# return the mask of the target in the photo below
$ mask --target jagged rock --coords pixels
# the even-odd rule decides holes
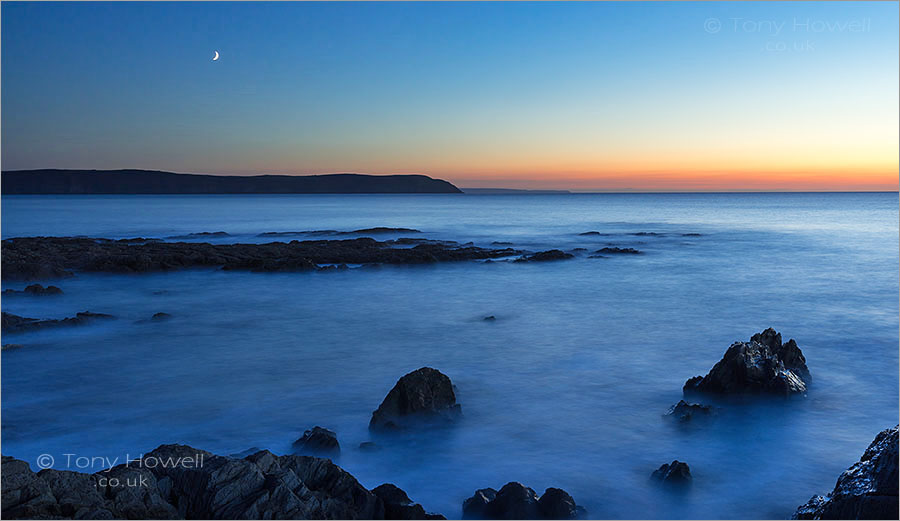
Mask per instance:
[[[804,356],[794,340],[781,344],[781,334],[770,328],[753,336],[750,342],[736,342],[730,346],[722,358],[705,377],[693,377],[686,382],[683,389],[685,393],[692,391],[721,394],[766,393],[787,395],[805,393],[811,380]]]
[[[379,497],[384,503],[385,519],[398,520],[407,520],[446,519],[443,515],[437,514],[427,513],[423,507],[419,504],[413,503],[406,493],[401,489],[392,484],[383,484],[372,490],[372,493]]]
[[[557,249],[552,250],[543,251],[528,255],[524,255],[514,260],[514,262],[539,262],[570,259],[575,256]]]
[[[52,285],[45,287],[39,284],[31,284],[21,291],[17,290],[9,289],[3,291],[2,295],[25,295],[42,296],[59,295],[64,292],[58,287]]]
[[[2,325],[0,328],[5,333],[14,333],[63,326],[70,326],[83,325],[99,319],[113,319],[116,317],[106,314],[86,311],[77,313],[75,317],[69,317],[61,320],[53,319],[43,320],[23,317],[5,312],[2,312]]]
[[[477,490],[473,496],[463,502],[463,519],[577,519],[586,517],[586,511],[581,507],[577,506],[571,496],[563,490],[555,488],[548,488],[543,495],[539,498],[533,489],[527,487],[517,482],[510,482],[503,486],[499,491],[489,488]]]
[[[712,407],[693,403],[689,403],[684,400],[680,400],[677,404],[672,406],[664,416],[667,418],[675,420],[679,422],[689,422],[696,416],[709,416],[713,414]]]
[[[309,454],[326,455],[332,457],[340,454],[340,447],[335,432],[315,425],[312,429],[305,431],[302,437],[294,442],[293,447],[295,452]]]
[[[898,465],[898,426],[878,434],[859,460],[838,478],[835,488],[826,496],[815,496],[795,512],[792,519],[898,519]]]
[[[434,423],[449,423],[458,419],[461,414],[461,406],[457,404],[452,382],[446,375],[433,368],[423,367],[402,377],[387,395],[370,420],[369,428],[375,430],[389,430],[407,427],[419,422]]]
[[[639,250],[632,248],[609,247],[605,247],[595,251],[595,253],[602,254],[642,254],[643,252]]]
[[[223,457],[182,445],[162,445],[142,458],[95,474],[87,474],[49,469],[35,474],[25,462],[8,457],[2,459],[2,518],[7,519],[41,518],[136,519],[385,519],[384,501],[366,489],[352,476],[329,460],[307,456],[277,456],[267,451],[261,451],[242,459]]]
[[[677,485],[681,486],[691,484],[692,478],[688,464],[674,459],[671,464],[664,464],[658,469],[651,474],[651,479],[670,485]]]

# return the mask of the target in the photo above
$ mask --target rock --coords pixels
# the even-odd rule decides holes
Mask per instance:
[[[803,354],[793,339],[781,344],[781,334],[770,328],[753,336],[750,342],[736,342],[730,346],[722,358],[705,377],[693,377],[686,382],[683,389],[685,393],[693,391],[722,394],[762,393],[786,395],[806,393],[811,377]]]
[[[364,452],[375,452],[381,450],[381,447],[375,443],[370,441],[360,443],[359,449]]]
[[[7,519],[41,518],[136,519],[384,519],[384,501],[363,487],[355,478],[329,460],[307,456],[277,456],[268,451],[262,451],[242,459],[227,458],[182,445],[163,445],[139,459],[95,474],[50,470],[33,473],[26,462],[3,456],[2,471],[2,518]]]
[[[795,512],[792,519],[898,519],[898,449],[898,426],[878,434],[857,463],[841,474],[833,490],[826,496],[815,496]]]
[[[15,333],[42,329],[63,326],[70,326],[83,325],[97,320],[110,319],[114,319],[114,316],[105,314],[86,311],[77,313],[75,317],[71,317],[60,320],[54,319],[41,320],[32,318],[23,317],[4,312],[2,312],[2,332],[7,333]]]
[[[2,346],[2,350],[6,350],[15,349],[23,347],[23,346],[24,345],[20,344],[8,343],[10,344],[3,344]]]
[[[348,232],[339,232],[343,235],[350,234],[375,234],[398,233],[422,233],[420,230],[408,228],[375,227],[371,228],[360,229]]]
[[[491,315],[483,318],[484,321],[495,321],[496,319],[497,318],[493,315]]]
[[[457,403],[451,380],[437,369],[423,367],[402,377],[391,390],[371,418],[369,428],[375,430],[389,430],[407,427],[422,421],[429,423],[452,423],[461,416],[461,407]]]
[[[296,453],[316,454],[325,456],[334,457],[340,454],[340,447],[335,432],[315,425],[312,429],[305,431],[302,437],[294,442],[293,447]]]
[[[421,505],[413,503],[406,493],[401,489],[392,484],[382,484],[371,491],[384,502],[385,519],[399,520],[447,519],[439,514],[435,514],[427,513]]]
[[[599,236],[604,235],[606,234],[602,234],[598,231],[587,231],[589,232],[584,232],[577,234],[580,236]]]
[[[684,233],[680,235],[684,237],[698,237],[703,235],[699,233]]]
[[[670,485],[677,485],[681,486],[688,485],[692,482],[692,478],[688,464],[674,459],[671,464],[664,464],[658,469],[651,474],[651,479]]]
[[[713,414],[712,407],[699,404],[689,403],[684,400],[680,400],[677,404],[672,406],[664,416],[679,422],[688,422],[692,420],[694,416],[709,416]]]
[[[164,321],[169,319],[173,316],[169,314],[164,312],[158,312],[154,314],[153,314],[150,320],[153,321]]]
[[[569,259],[575,256],[557,249],[552,250],[549,250],[535,253],[530,255],[524,255],[514,260],[514,262],[539,262],[561,260]]]
[[[632,248],[609,247],[605,247],[595,251],[595,253],[602,254],[643,254],[643,252],[639,250]]]
[[[1,293],[4,295],[21,295],[44,296],[60,295],[64,292],[59,288],[51,285],[46,287],[39,284],[31,284],[21,291],[10,289],[5,290]]]
[[[539,499],[534,490],[516,482],[510,482],[498,491],[491,488],[477,490],[474,495],[463,503],[463,519],[577,519],[586,517],[586,512],[583,508],[576,505],[574,499],[565,491],[555,488],[548,488]]]
[[[18,279],[23,280],[54,276],[72,275],[74,271],[132,273],[176,270],[200,267],[218,267],[228,270],[246,270],[260,272],[276,272],[314,270],[321,264],[417,264],[450,261],[479,260],[517,255],[523,253],[509,248],[490,249],[452,244],[439,241],[418,244],[413,247],[395,247],[389,242],[366,238],[357,238],[341,240],[313,240],[251,244],[214,244],[199,242],[156,242],[134,243],[106,239],[51,237],[10,238],[2,241],[2,276],[4,280]]]

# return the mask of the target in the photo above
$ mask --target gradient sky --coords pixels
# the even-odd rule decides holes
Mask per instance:
[[[568,188],[583,190],[897,190],[899,157],[898,2],[696,3],[24,3],[2,2],[2,168],[138,168],[221,174],[360,172],[373,173],[424,173],[465,187]]]

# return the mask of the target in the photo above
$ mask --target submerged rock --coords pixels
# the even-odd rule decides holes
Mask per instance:
[[[664,464],[651,474],[651,479],[661,482],[668,485],[676,485],[683,486],[692,483],[692,476],[688,464],[674,459],[670,464]]]
[[[514,260],[514,262],[539,262],[561,260],[569,259],[575,256],[557,249],[552,250],[542,251],[529,255],[525,255]]]
[[[782,345],[781,335],[770,327],[763,332],[753,335],[749,343],[737,342],[731,345],[722,358],[705,377],[693,377],[686,382],[683,389],[686,393],[692,391],[723,394],[766,393],[786,395],[806,393],[811,377],[803,355],[793,338]]]
[[[154,314],[153,314],[150,320],[153,321],[164,321],[169,319],[172,318],[172,315],[168,313],[162,312],[158,312]]]
[[[63,294],[63,291],[59,287],[51,285],[45,287],[39,284],[32,284],[21,290],[6,289],[1,293],[4,295],[20,295],[43,296],[50,296]]]
[[[415,229],[398,227],[399,228],[385,227],[374,227],[370,228],[367,228],[355,230],[348,232],[341,232],[338,234],[360,234],[364,233],[371,234],[404,233],[423,233],[419,230]]]
[[[602,254],[643,254],[643,252],[639,250],[632,248],[609,247],[605,247],[595,251],[595,253]]]
[[[477,490],[473,496],[463,502],[463,519],[521,519],[525,520],[546,519],[578,519],[587,517],[585,509],[576,505],[574,499],[562,489],[554,488],[548,488],[543,495],[539,498],[534,490],[517,482],[510,482],[503,486],[499,491],[489,488]]]
[[[297,440],[293,443],[293,447],[296,453],[302,453],[320,455],[332,457],[340,454],[340,447],[335,432],[318,426],[316,426],[311,429],[305,431],[302,437]]]
[[[443,515],[430,513],[427,513],[421,505],[413,502],[403,490],[392,484],[382,484],[371,491],[384,502],[385,519],[400,520],[418,520],[435,519],[437,520],[446,519]]]
[[[814,496],[794,513],[793,519],[898,519],[898,465],[898,426],[878,434],[857,463],[841,474],[833,490],[826,496]]]
[[[684,400],[680,400],[677,404],[673,405],[664,416],[668,418],[681,422],[690,422],[695,416],[702,417],[707,417],[712,415],[713,411],[711,406],[701,405],[702,404],[689,403]]]
[[[490,316],[486,316],[482,319],[485,321],[496,321],[496,317],[493,315],[488,315]]]
[[[23,347],[23,346],[24,345],[20,344],[8,343],[10,344],[2,344],[2,350],[6,350],[15,349]]]
[[[381,447],[374,442],[367,441],[359,444],[359,450],[365,452],[375,452],[381,450]]]
[[[241,459],[222,457],[184,445],[163,445],[139,459],[95,474],[48,469],[34,474],[26,462],[6,456],[2,457],[2,518],[7,519],[61,518],[69,519],[385,519],[385,505],[383,500],[365,488],[351,475],[327,459],[295,455],[277,456],[268,451],[262,451]]]
[[[452,423],[461,416],[461,407],[457,403],[451,380],[438,370],[426,366],[401,377],[385,398],[377,410],[373,412],[369,428],[375,430],[389,430],[407,427],[417,422],[438,423]]]
[[[5,333],[13,333],[37,330],[62,326],[72,326],[83,325],[98,320],[104,320],[113,319],[116,317],[106,314],[86,311],[77,313],[75,317],[69,317],[61,320],[55,319],[48,319],[44,320],[24,317],[4,312],[2,312],[2,331]]]

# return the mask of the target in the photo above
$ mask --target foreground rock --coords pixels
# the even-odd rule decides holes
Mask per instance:
[[[683,388],[685,394],[692,391],[722,394],[765,393],[786,395],[806,393],[811,377],[803,355],[793,338],[782,345],[781,334],[770,328],[753,336],[749,343],[737,342],[731,345],[722,358],[705,377],[693,377],[686,382]]]
[[[423,367],[402,377],[390,391],[376,411],[374,411],[368,427],[373,430],[387,430],[400,429],[422,423],[431,424],[443,424],[455,422],[461,416],[461,407],[457,403],[451,380],[437,369]]]
[[[689,403],[684,400],[680,400],[677,404],[673,405],[664,416],[667,418],[683,423],[689,422],[695,417],[707,417],[713,414],[712,407],[699,404]]]
[[[394,519],[386,516],[385,501],[365,488],[351,475],[327,459],[295,455],[277,456],[267,451],[261,451],[241,459],[223,457],[182,445],[163,445],[138,460],[93,474],[47,469],[34,474],[26,462],[4,456],[2,460],[2,518],[7,519],[300,519]]]
[[[859,460],[838,478],[835,488],[826,496],[815,496],[806,504],[798,508],[792,519],[898,519],[898,464],[898,426],[878,434]]]
[[[4,280],[26,280],[53,277],[70,276],[79,271],[132,273],[161,271],[203,267],[218,267],[224,269],[275,272],[282,271],[314,270],[321,264],[414,264],[496,258],[522,254],[514,249],[490,249],[439,242],[422,243],[410,248],[395,248],[389,243],[369,238],[275,242],[263,244],[217,244],[186,242],[137,241],[81,238],[47,237],[6,239],[2,241],[2,276]]]
[[[1,293],[5,296],[20,295],[43,296],[61,295],[63,292],[59,287],[50,285],[46,287],[39,284],[32,284],[21,290],[6,289]]]
[[[438,520],[447,519],[443,515],[430,513],[427,513],[423,507],[419,504],[413,503],[412,501],[403,490],[392,484],[382,484],[371,491],[384,502],[385,519],[412,520],[419,520],[434,519]]]
[[[315,425],[312,429],[305,431],[302,437],[294,442],[293,447],[296,453],[320,455],[330,457],[337,457],[340,453],[340,446],[335,432]]]
[[[557,249],[534,253],[530,255],[525,255],[518,258],[513,262],[539,262],[561,260],[570,259],[575,256]]]
[[[554,488],[548,488],[542,496],[538,497],[534,490],[516,482],[510,482],[503,486],[499,491],[489,488],[477,490],[474,495],[463,503],[463,519],[521,519],[525,520],[544,519],[582,519],[587,517],[587,511],[582,507],[577,506],[573,498],[562,489]]]
[[[670,464],[664,464],[651,474],[651,479],[667,485],[678,486],[685,486],[691,484],[692,480],[692,476],[688,464],[674,459]]]
[[[55,319],[48,319],[44,320],[24,317],[4,312],[2,312],[2,332],[7,333],[14,333],[66,326],[75,326],[82,325],[99,320],[105,320],[114,319],[114,316],[105,314],[86,311],[77,313],[75,317],[69,317],[61,320]]]

